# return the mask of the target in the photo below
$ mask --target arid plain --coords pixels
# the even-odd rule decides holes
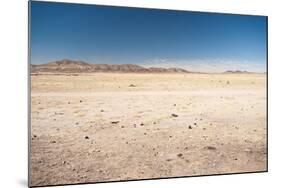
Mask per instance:
[[[168,177],[262,171],[267,171],[266,78],[266,74],[207,74],[185,73],[72,73],[51,74],[44,73],[31,75],[31,174],[31,186],[44,185],[68,184]]]

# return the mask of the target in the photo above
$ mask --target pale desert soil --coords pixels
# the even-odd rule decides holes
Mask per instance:
[[[31,83],[31,185],[67,184],[167,177],[261,171],[267,171],[266,114],[266,75],[262,74],[137,74],[97,73],[96,74],[62,75],[42,75],[32,76]]]

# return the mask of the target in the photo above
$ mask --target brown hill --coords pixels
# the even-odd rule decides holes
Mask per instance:
[[[97,72],[118,72],[131,73],[129,72],[136,73],[190,73],[187,70],[179,68],[159,68],[155,67],[145,68],[141,66],[133,64],[92,64],[81,61],[76,61],[65,59],[63,60],[57,61],[44,64],[36,65],[31,65],[31,73],[49,72],[50,73],[79,73],[86,72],[84,73]]]

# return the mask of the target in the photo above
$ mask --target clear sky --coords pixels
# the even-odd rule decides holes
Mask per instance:
[[[82,60],[91,63],[123,64],[128,63],[146,66],[175,67],[179,67],[199,71],[204,71],[217,72],[226,70],[241,69],[249,71],[253,71],[264,72],[266,68],[266,17],[258,16],[247,16],[220,14],[178,11],[172,11],[152,9],[144,9],[117,7],[39,2],[33,1],[31,4],[31,64],[40,64],[63,59]]]

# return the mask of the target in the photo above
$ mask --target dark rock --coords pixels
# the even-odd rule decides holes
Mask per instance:
[[[176,155],[181,158],[184,156],[182,155],[184,154],[180,153]]]
[[[89,139],[89,137],[87,136],[85,136],[85,139]]]
[[[120,122],[118,121],[113,121],[110,123],[114,124],[118,124]]]
[[[187,127],[190,129],[192,129],[192,126],[190,125]]]
[[[178,116],[177,114],[171,114],[171,116],[175,117],[179,117]]]
[[[212,150],[216,150],[218,148],[211,146],[206,146],[205,149]]]

